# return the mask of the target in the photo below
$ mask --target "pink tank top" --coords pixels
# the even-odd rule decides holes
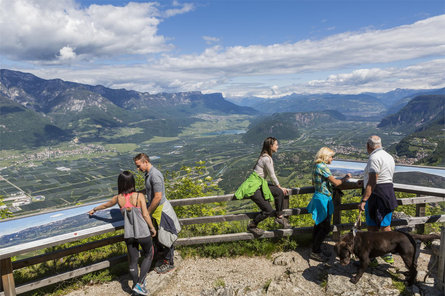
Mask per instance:
[[[131,208],[136,207],[134,208],[139,208],[141,207],[137,207],[133,205],[130,201],[130,196],[131,198],[132,193],[127,193],[129,194],[124,194],[125,200],[126,200],[125,205],[121,208]]]

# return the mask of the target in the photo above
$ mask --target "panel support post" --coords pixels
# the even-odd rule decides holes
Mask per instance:
[[[340,209],[342,202],[342,196],[343,194],[341,190],[335,189],[334,188],[333,197],[334,210],[333,217],[333,225],[337,225],[341,224],[341,209]],[[337,230],[333,232],[332,237],[333,241],[339,241],[340,239],[340,229],[339,231],[336,227]]]
[[[426,204],[427,203],[423,203],[421,204],[416,204],[416,217],[423,217],[425,216]],[[417,234],[424,234],[425,230],[425,225],[423,224],[419,224],[415,226]],[[420,196],[422,195],[417,195]]]
[[[11,258],[0,259],[0,270],[2,282],[2,285],[5,296],[14,296],[16,295],[14,278],[13,275],[13,270],[12,265]]]
[[[442,228],[441,234],[440,249],[438,261],[438,280],[442,287],[438,287],[444,292],[445,295],[445,228]]]

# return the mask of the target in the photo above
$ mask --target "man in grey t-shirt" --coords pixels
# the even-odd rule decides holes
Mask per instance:
[[[140,153],[134,157],[134,162],[138,170],[145,173],[145,190],[141,191],[147,196],[147,205],[149,214],[157,223],[158,233],[154,240],[158,259],[157,265],[154,270],[158,273],[165,273],[174,269],[174,246],[170,240],[169,247],[162,243],[162,239],[166,236],[160,237],[166,231],[161,231],[161,228],[165,225],[161,225],[161,219],[164,210],[171,211],[164,214],[164,218],[169,219],[167,227],[170,226],[169,231],[175,232],[176,238],[179,231],[180,231],[179,222],[173,209],[166,198],[164,180],[162,173],[152,165],[148,156],[144,153]]]

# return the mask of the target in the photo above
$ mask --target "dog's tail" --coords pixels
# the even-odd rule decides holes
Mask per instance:
[[[430,242],[436,239],[440,239],[440,235],[436,234],[429,234],[425,235],[421,234],[410,233],[410,234],[415,240],[419,240],[425,243]]]

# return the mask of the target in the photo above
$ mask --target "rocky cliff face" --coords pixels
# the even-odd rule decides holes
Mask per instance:
[[[378,128],[391,128],[403,131],[414,131],[423,125],[427,124],[437,117],[439,114],[443,114],[445,109],[445,95],[422,95],[414,98],[404,107],[397,113],[386,117],[379,123]]]

